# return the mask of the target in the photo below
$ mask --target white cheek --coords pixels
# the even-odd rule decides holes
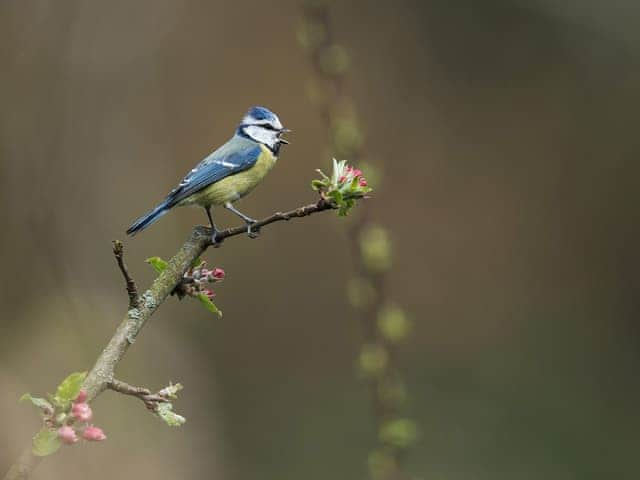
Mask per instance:
[[[267,145],[273,148],[273,146],[278,142],[277,136],[277,132],[269,130],[256,126],[247,126],[244,130],[247,135],[256,141]]]

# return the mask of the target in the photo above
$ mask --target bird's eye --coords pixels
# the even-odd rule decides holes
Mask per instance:
[[[276,131],[277,129],[270,124],[266,123],[264,124],[260,124],[258,125],[264,128],[269,130]]]

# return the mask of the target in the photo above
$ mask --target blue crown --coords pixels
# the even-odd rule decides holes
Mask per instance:
[[[268,109],[264,107],[260,106],[254,106],[249,109],[243,120],[249,118],[253,119],[257,121],[264,120],[269,120],[273,121],[277,118],[275,114]]]

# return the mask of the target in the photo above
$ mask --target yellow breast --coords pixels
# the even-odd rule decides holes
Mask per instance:
[[[233,202],[243,197],[255,188],[276,163],[277,159],[269,149],[261,144],[261,152],[254,166],[244,171],[225,178],[205,188],[187,199],[180,205],[188,205],[195,204],[203,206],[209,206],[222,205],[227,202]]]

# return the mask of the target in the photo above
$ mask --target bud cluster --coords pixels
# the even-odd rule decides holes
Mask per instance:
[[[354,206],[355,200],[366,196],[371,190],[361,170],[348,165],[346,161],[338,161],[333,159],[333,171],[331,177],[327,176],[320,170],[318,170],[322,178],[318,179],[312,181],[312,188],[320,193],[322,198],[332,202],[338,210],[338,214],[341,216],[347,215],[349,210]]]
[[[358,186],[362,187],[366,187],[368,185],[366,179],[362,175],[362,171],[351,166],[347,166],[342,175],[339,177],[338,182],[341,184],[349,183],[357,180]]]
[[[206,261],[202,260],[198,265],[190,268],[186,271],[183,278],[182,293],[193,297],[197,297],[202,294],[206,295],[210,299],[215,298],[215,292],[208,287],[208,285],[222,281],[225,277],[225,271],[217,267],[210,269],[206,268]]]
[[[72,403],[69,412],[58,414],[54,421],[60,441],[64,444],[70,445],[78,442],[79,438],[89,441],[101,441],[107,438],[102,429],[89,423],[93,416],[92,410],[87,402],[87,391],[81,390],[76,398]]]

